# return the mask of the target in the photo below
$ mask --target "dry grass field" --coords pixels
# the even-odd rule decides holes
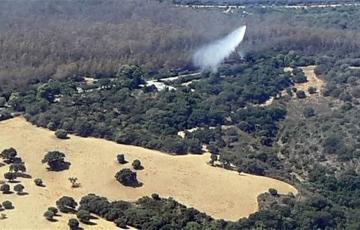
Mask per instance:
[[[295,188],[281,181],[265,177],[237,173],[208,165],[209,154],[197,155],[173,156],[156,151],[134,146],[122,145],[109,141],[93,138],[84,138],[71,135],[70,139],[64,140],[57,139],[51,131],[33,126],[23,118],[19,117],[0,122],[0,150],[13,146],[26,163],[27,171],[32,177],[32,179],[20,179],[28,194],[20,196],[15,194],[5,195],[1,194],[0,201],[9,200],[13,202],[15,209],[0,212],[6,214],[8,218],[0,221],[0,229],[68,229],[67,224],[68,215],[57,217],[58,222],[50,222],[44,219],[43,214],[49,206],[55,206],[55,201],[63,195],[71,196],[77,199],[89,193],[95,193],[114,200],[135,200],[143,196],[157,193],[163,197],[174,197],[177,201],[200,210],[216,218],[232,220],[247,216],[258,209],[256,197],[270,188],[275,188],[281,193],[296,192]],[[138,171],[138,179],[144,186],[136,188],[126,187],[118,183],[114,177],[115,173],[125,167],[131,168],[131,162],[135,159],[140,159],[145,169]],[[66,154],[66,160],[71,162],[70,169],[60,172],[54,172],[48,171],[41,161],[45,153],[52,150],[60,150]],[[98,225],[88,226],[81,225],[87,229],[115,229],[115,224],[99,219],[95,221]],[[119,165],[116,161],[117,153],[124,153],[129,163],[124,165]],[[77,177],[81,184],[80,188],[71,188],[68,177]],[[42,178],[46,187],[38,187],[33,184],[33,178]],[[0,175],[8,170],[8,166],[0,167]]]

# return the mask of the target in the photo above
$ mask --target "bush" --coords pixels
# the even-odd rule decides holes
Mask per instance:
[[[119,164],[123,164],[127,163],[125,159],[125,158],[124,154],[118,154],[117,156],[117,160]]]
[[[89,211],[85,210],[79,210],[76,215],[79,220],[84,223],[88,223],[90,220],[91,216]]]
[[[62,129],[60,129],[55,132],[55,136],[60,139],[66,139],[68,138],[67,134],[68,135],[67,131]]]
[[[132,165],[135,170],[139,170],[143,168],[141,164],[141,161],[137,159],[133,161]]]
[[[10,186],[7,184],[2,184],[0,187],[0,191],[4,192],[3,193],[3,194],[7,194],[10,193]]]
[[[306,98],[306,95],[304,91],[303,90],[300,90],[296,91],[296,96],[301,99]]]
[[[60,171],[68,168],[70,164],[70,163],[64,161],[65,155],[64,153],[57,151],[49,151],[44,157],[41,162],[44,164],[45,163],[47,163],[49,167],[50,170],[56,171]]]
[[[14,208],[12,204],[12,202],[7,200],[7,201],[2,202],[2,207],[3,205],[4,209],[13,209]]]
[[[42,187],[44,186],[42,179],[38,178],[34,179],[35,186],[36,185]]]
[[[25,187],[21,184],[18,184],[14,186],[14,191],[15,191],[19,194],[23,193],[23,191]]]
[[[117,181],[126,186],[137,186],[139,183],[137,179],[137,175],[136,172],[133,172],[129,169],[125,168],[116,173],[115,177]]]
[[[71,218],[70,220],[69,218],[68,225],[70,229],[70,230],[74,230],[78,229],[79,225],[79,221],[77,219],[73,218]]]
[[[45,218],[50,221],[55,220],[53,218],[55,215],[53,212],[48,210],[48,211],[45,212],[44,215]]]

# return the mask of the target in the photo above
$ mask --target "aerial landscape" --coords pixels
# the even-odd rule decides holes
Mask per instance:
[[[0,230],[95,229],[213,229],[244,230],[277,229],[337,229],[360,230],[360,1],[353,0],[63,0],[2,0],[0,6]]]

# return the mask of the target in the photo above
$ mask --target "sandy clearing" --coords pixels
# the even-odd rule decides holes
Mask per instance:
[[[295,188],[284,182],[270,178],[244,174],[240,175],[235,172],[216,167],[212,167],[207,164],[209,154],[199,155],[173,156],[156,151],[134,146],[122,145],[109,141],[93,138],[85,138],[74,136],[67,140],[56,139],[52,132],[45,129],[35,127],[20,117],[0,122],[0,150],[10,147],[15,147],[25,162],[29,173],[34,178],[42,178],[47,188],[33,186],[33,179],[21,179],[29,195],[19,197],[15,194],[9,195],[1,195],[1,201],[8,199],[14,202],[15,210],[2,212],[8,214],[8,219],[1,221],[1,229],[50,229],[67,229],[66,223],[68,218],[61,218],[57,223],[49,223],[42,216],[47,207],[55,205],[55,201],[63,195],[67,195],[78,198],[89,193],[95,193],[112,199],[135,200],[140,197],[157,193],[164,197],[173,197],[180,202],[203,211],[216,218],[236,220],[258,210],[256,197],[270,188],[275,188],[281,193],[296,192]],[[115,160],[117,153],[123,153],[130,162],[135,159],[140,159],[145,169],[138,172],[138,179],[145,184],[139,188],[130,188],[120,185],[114,178],[115,173],[122,168],[129,167],[131,163],[121,166]],[[72,163],[70,169],[62,172],[49,172],[40,162],[44,154],[51,150],[59,150],[66,153],[66,159]],[[112,223],[102,220],[96,220],[101,224],[90,227],[94,229],[111,229],[115,227]],[[74,189],[70,189],[69,177],[77,177],[82,187]],[[0,168],[1,175],[7,170],[6,166]]]

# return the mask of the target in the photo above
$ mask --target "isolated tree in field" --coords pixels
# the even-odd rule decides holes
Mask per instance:
[[[141,161],[137,159],[133,161],[132,165],[135,170],[139,170],[143,168],[141,164]]]
[[[2,207],[3,205],[4,209],[13,209],[14,208],[12,204],[12,202],[7,200],[7,201],[2,202]]]
[[[15,173],[11,172],[7,172],[4,174],[4,178],[8,180],[9,182],[13,182],[17,177],[17,175]]]
[[[1,152],[0,157],[3,158],[5,162],[9,164],[14,162],[16,158],[17,154],[17,151],[13,148],[11,148],[13,147],[6,149]]]
[[[10,193],[10,186],[7,184],[2,184],[0,187],[0,191],[4,194],[6,194]]]
[[[123,164],[127,163],[125,159],[125,158],[124,154],[119,154],[118,153],[117,158],[118,163]]]
[[[56,215],[51,211],[47,210],[44,214],[44,216],[47,220],[51,221],[55,220],[52,218]]]
[[[57,207],[60,211],[65,213],[72,212],[74,211],[77,205],[77,203],[72,197],[66,196],[62,196],[57,202],[56,200],[56,205]]]
[[[70,163],[64,161],[65,155],[64,153],[57,151],[49,151],[44,157],[41,162],[44,164],[45,163],[47,163],[50,169],[51,170],[58,171],[63,170],[68,168],[68,166]]]
[[[26,168],[24,163],[14,163],[10,165],[9,169],[10,171],[15,173],[22,172],[22,173],[26,172]]]
[[[60,139],[66,139],[68,138],[68,134],[66,130],[62,129],[60,129],[55,132],[55,136]]]
[[[18,194],[22,194],[25,187],[21,184],[18,184],[14,186],[14,191],[18,192],[16,193]]]
[[[58,210],[56,207],[49,207],[48,210],[49,211],[53,212],[55,216],[56,214],[57,216]]]
[[[122,184],[126,186],[135,186],[139,184],[138,179],[137,181],[137,176],[136,172],[133,172],[129,169],[125,168],[116,173],[115,177],[117,181],[118,181]]]
[[[80,187],[80,183],[77,182],[78,178],[76,177],[71,177],[67,179],[70,181],[72,189],[73,188],[75,188]]]
[[[218,159],[218,155],[215,154],[211,154],[210,158],[210,162],[209,162],[213,167],[214,165],[214,164]]]
[[[79,221],[77,219],[73,218],[71,218],[70,220],[69,218],[68,225],[70,229],[71,230],[77,230],[79,226]]]
[[[35,186],[36,185],[42,187],[44,186],[42,179],[38,178],[34,179]]]
[[[84,223],[89,223],[91,216],[89,211],[81,209],[81,210],[78,211],[76,215],[79,220]]]

